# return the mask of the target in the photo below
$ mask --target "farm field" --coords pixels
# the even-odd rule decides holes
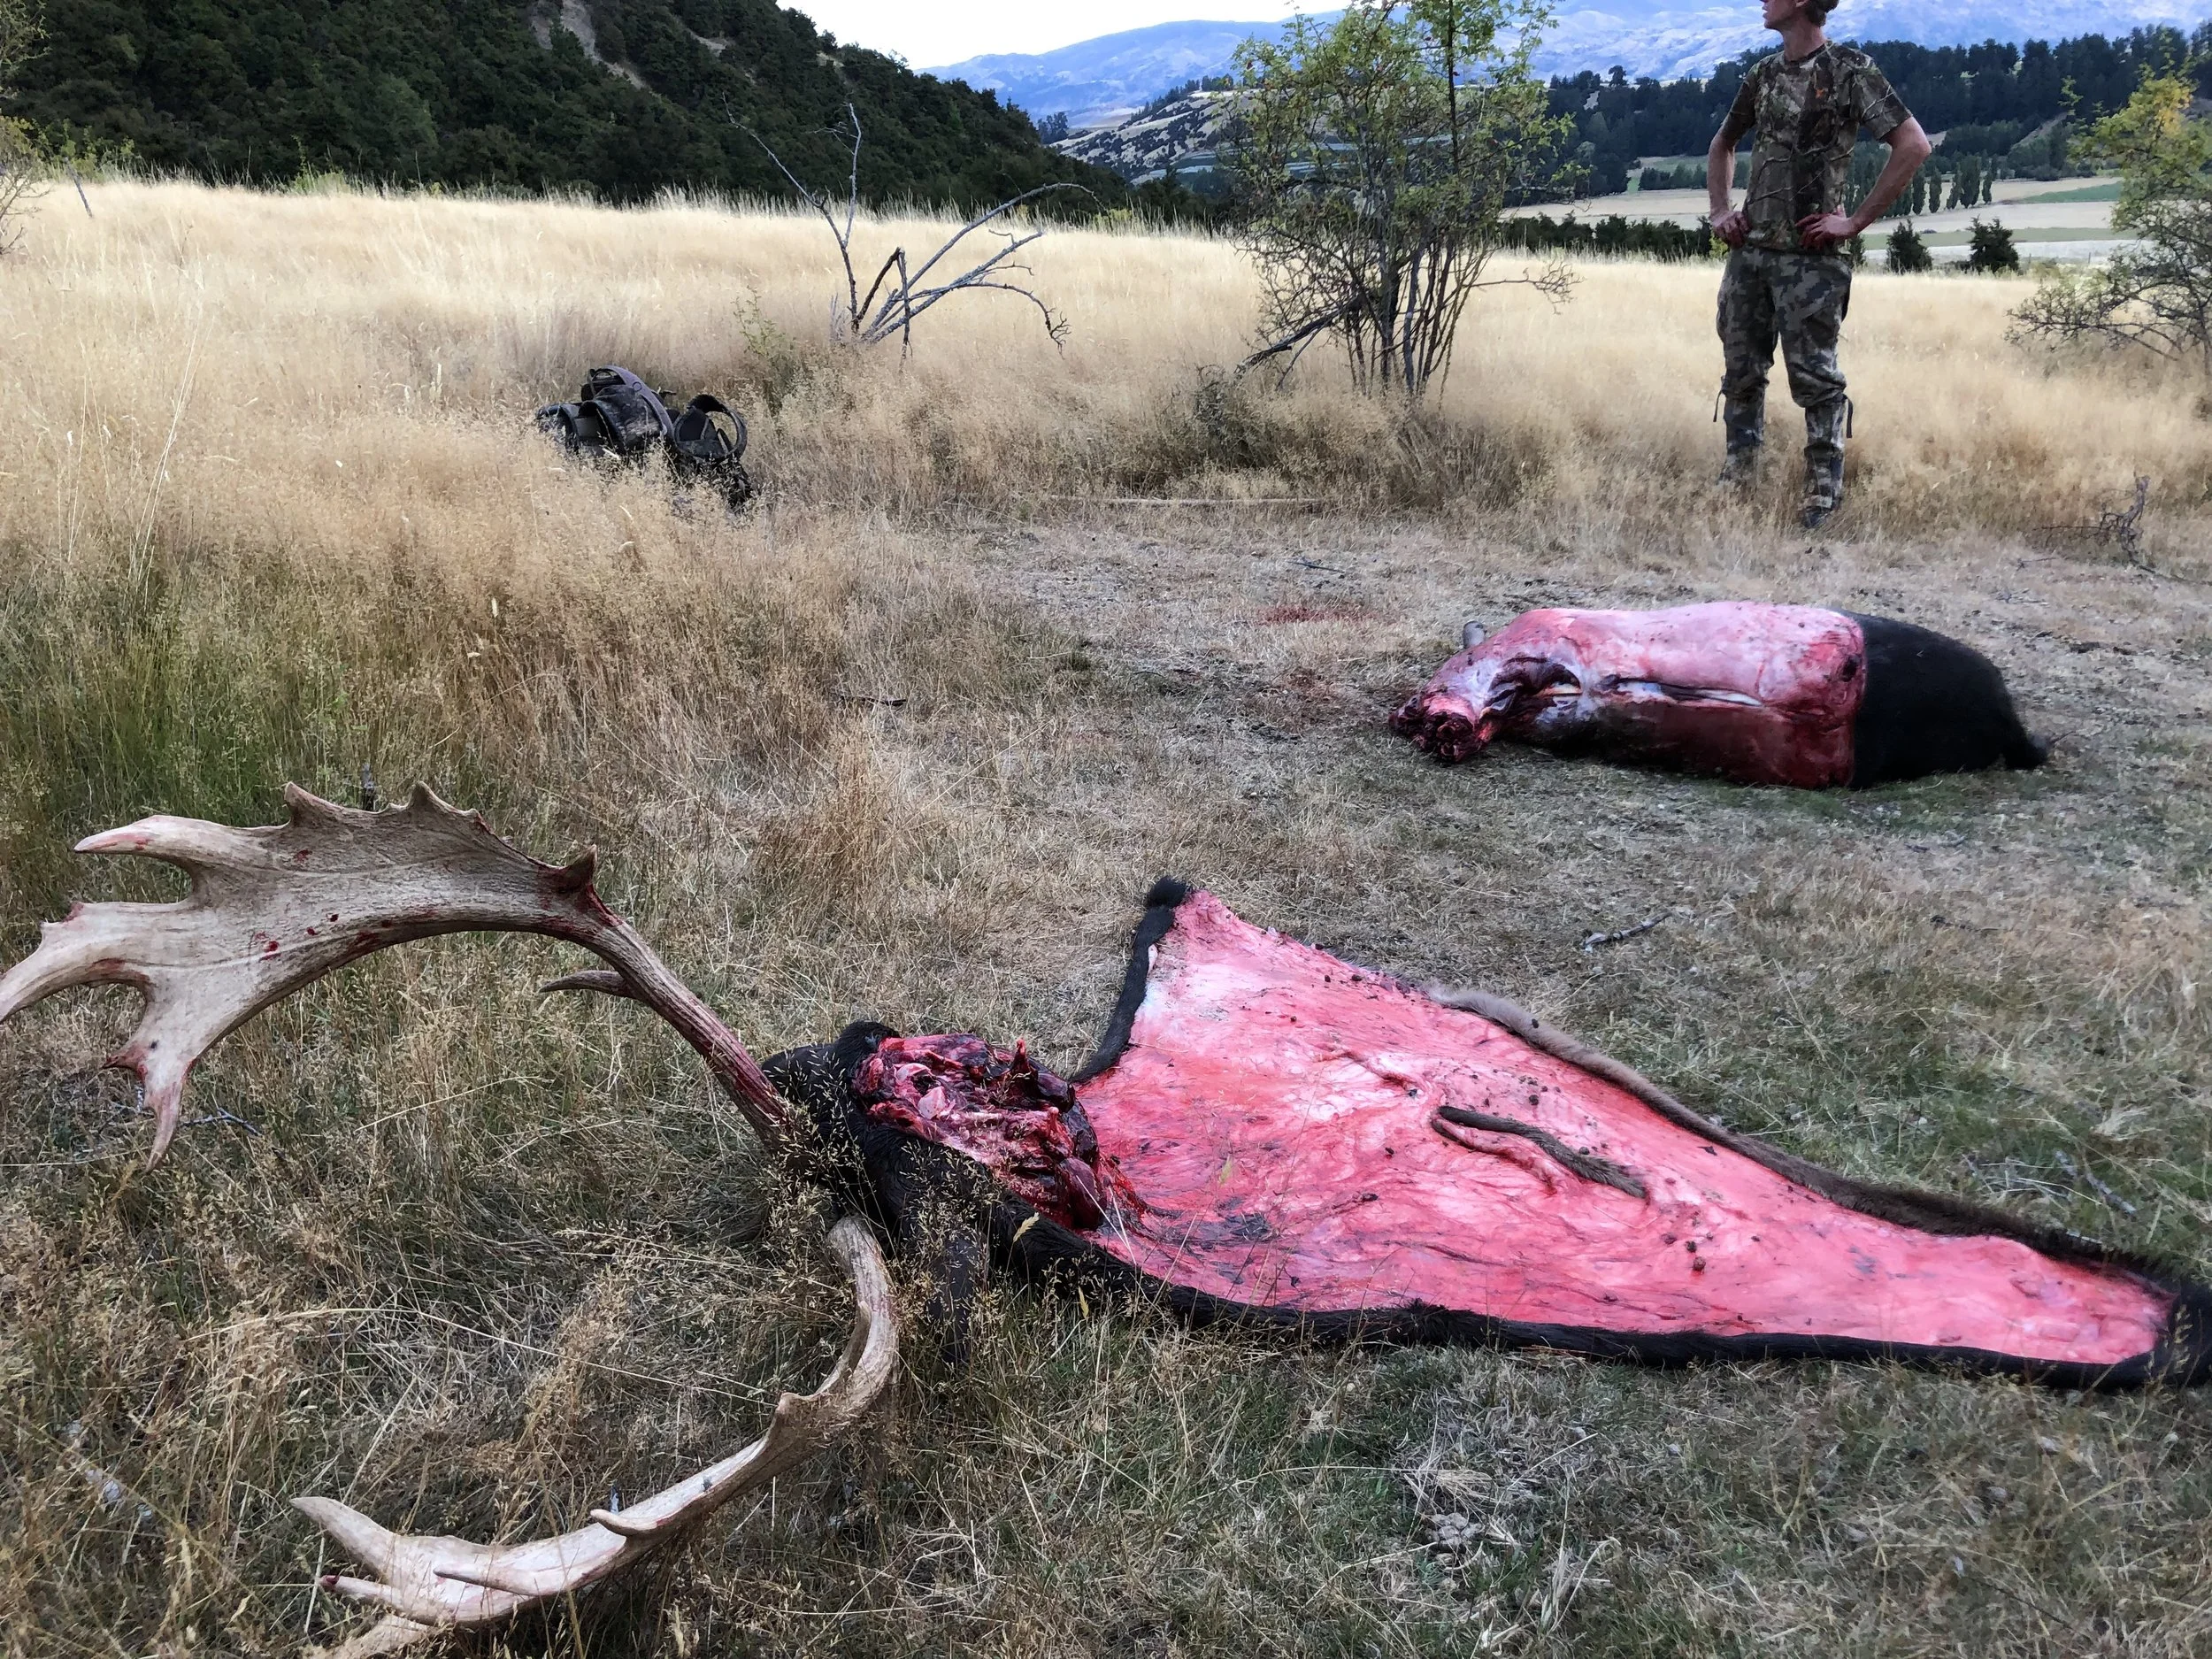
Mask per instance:
[[[2117,192],[2116,179],[2082,180],[2003,180],[1993,184],[1992,203],[1985,207],[1955,209],[1915,216],[1912,221],[1932,250],[1964,249],[1974,219],[1995,219],[2014,231],[2017,249],[2024,260],[2075,260],[2099,257],[2131,242],[2111,234],[2111,216]],[[1666,219],[1692,227],[1705,219],[1709,206],[1703,190],[1659,190],[1623,193],[1574,204],[1574,211],[1586,222],[1608,214],[1622,214],[1632,219]],[[1869,257],[1878,262],[1881,242],[1895,221],[1885,220],[1868,233]]]
[[[1190,236],[1054,231],[1031,250],[1038,290],[1071,324],[1061,350],[1012,296],[954,300],[868,357],[826,340],[835,263],[818,220],[693,202],[645,209],[113,183],[48,199],[0,276],[0,381],[15,433],[0,478],[0,956],[17,960],[75,897],[173,897],[167,875],[69,855],[76,839],[152,811],[269,823],[288,778],[339,800],[422,779],[543,858],[599,847],[603,892],[760,1054],[872,1016],[910,1031],[972,1030],[1072,1068],[1104,1022],[1141,893],[1164,871],[1358,963],[1504,992],[1743,1131],[1847,1172],[1955,1193],[2212,1272],[2212,434],[2202,383],[2135,363],[2033,356],[2004,339],[2024,281],[1861,277],[1844,345],[1858,416],[1850,503],[1817,539],[1794,526],[1793,413],[1776,377],[1773,479],[1745,505],[1715,501],[1713,268],[1594,261],[1564,307],[1508,287],[1478,296],[1448,385],[1417,416],[1355,396],[1317,351],[1280,394],[1219,379],[1250,346],[1257,288],[1233,245]],[[1317,1348],[998,1285],[964,1368],[915,1339],[894,1399],[858,1436],[641,1572],[461,1651],[556,1655],[2197,1655],[2212,1647],[2212,1389],[2098,1397],[1867,1364],[1618,1367],[1540,1353]],[[519,1539],[677,1478],[755,1436],[778,1389],[814,1386],[848,1317],[816,1203],[771,1179],[687,1050],[639,1010],[534,994],[572,956],[506,935],[386,952],[251,1021],[199,1068],[176,1145],[157,1170],[127,1077],[96,1068],[129,1025],[127,995],[70,994],[0,1027],[0,1655],[289,1655],[369,1624],[316,1585],[341,1562],[289,1499],[321,1493],[412,1531]],[[2049,767],[1828,795],[1740,788],[1506,751],[1444,770],[1388,734],[1383,715],[1480,620],[1547,603],[1652,605],[1728,596],[1806,602],[1909,618],[1988,652],[2055,755]],[[529,413],[607,362],[744,410],[762,504],[737,519],[651,477],[579,468],[530,431]],[[2152,494],[2136,557],[2082,531],[2143,476]],[[943,229],[896,219],[863,227],[866,267]]]

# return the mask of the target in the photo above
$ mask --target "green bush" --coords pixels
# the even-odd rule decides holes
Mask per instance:
[[[1899,225],[1887,238],[1887,263],[1890,272],[1901,273],[1926,273],[1933,268],[1932,256],[1923,240],[1909,222]]]
[[[2011,231],[1994,219],[1985,222],[1978,217],[1971,222],[1970,253],[1966,264],[1966,270],[1982,273],[2018,273],[2021,267]]]
[[[2198,87],[2179,74],[2147,79],[2124,110],[2096,123],[2082,150],[2087,160],[2117,170],[2122,184],[2111,222],[2114,232],[2135,241],[2099,267],[2047,272],[2036,295],[2015,313],[2019,335],[2059,343],[2103,342],[2140,348],[2161,357],[2198,363],[2212,375],[2212,123],[2196,114]]]

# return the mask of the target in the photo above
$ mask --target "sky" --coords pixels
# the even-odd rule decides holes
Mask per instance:
[[[784,0],[839,40],[899,55],[916,69],[948,65],[987,53],[1033,53],[1048,50],[1094,37],[1164,22],[1189,20],[1271,21],[1299,9],[1293,0],[1110,0],[1067,10],[1035,0]]]

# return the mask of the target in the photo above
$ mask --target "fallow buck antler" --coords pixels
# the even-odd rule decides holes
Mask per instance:
[[[419,785],[403,808],[355,811],[288,785],[288,822],[250,830],[163,815],[85,839],[78,851],[146,855],[183,870],[191,890],[176,903],[89,903],[43,928],[38,949],[0,978],[0,1018],[73,985],[126,984],[140,989],[144,1005],[130,1041],[106,1063],[136,1071],[157,1124],[149,1163],[159,1161],[178,1126],[184,1084],[198,1058],[247,1018],[337,967],[402,941],[465,931],[528,931],[585,946],[610,966],[557,980],[546,989],[594,989],[638,1000],[663,1017],[703,1055],[716,1079],[774,1154],[794,1151],[791,1119],[771,1083],[741,1042],[593,891],[594,853],[557,867],[535,861]],[[307,1497],[296,1505],[370,1566],[374,1580],[330,1575],[326,1587],[389,1609],[385,1620],[337,1651],[352,1658],[391,1650],[444,1629],[487,1624],[618,1571],[658,1542],[817,1452],[849,1428],[883,1391],[896,1363],[898,1330],[889,1281],[877,1242],[863,1220],[849,1217],[830,1230],[829,1244],[853,1278],[858,1310],[846,1353],[817,1394],[780,1397],[768,1434],[736,1455],[625,1511],[594,1510],[589,1526],[537,1543],[488,1547],[449,1537],[397,1535],[339,1502]]]
[[[296,1498],[294,1504],[380,1575],[379,1581],[326,1575],[323,1586],[392,1609],[378,1625],[336,1650],[331,1659],[365,1659],[447,1629],[485,1625],[620,1571],[648,1550],[742,1493],[755,1489],[821,1450],[851,1426],[885,1388],[897,1361],[897,1324],[889,1279],[877,1242],[863,1220],[849,1217],[830,1230],[829,1242],[853,1278],[856,1305],[855,1326],[844,1353],[823,1386],[810,1396],[782,1395],[767,1434],[739,1453],[624,1510],[593,1509],[590,1525],[555,1538],[512,1546],[483,1546],[452,1537],[396,1534],[340,1502],[317,1497]]]
[[[784,1103],[741,1043],[594,892],[595,851],[559,867],[539,863],[493,833],[477,814],[457,811],[419,784],[405,806],[369,812],[339,806],[288,784],[288,822],[246,830],[163,814],[83,840],[77,852],[144,855],[182,869],[191,892],[180,902],[79,904],[62,923],[45,925],[38,949],[0,978],[0,1021],[58,990],[79,985],[127,984],[142,990],[145,1007],[130,1042],[105,1064],[136,1071],[157,1124],[149,1164],[163,1156],[178,1125],[184,1082],[201,1055],[248,1018],[334,969],[395,943],[464,931],[518,931],[545,934],[586,947],[613,970],[572,976],[546,988],[593,988],[625,995],[652,1008],[699,1051],[726,1094],[773,1152],[787,1150],[790,1130]]]

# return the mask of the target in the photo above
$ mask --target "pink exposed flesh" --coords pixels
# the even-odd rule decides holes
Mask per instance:
[[[1096,1143],[1066,1081],[1034,1066],[1020,1046],[1010,1056],[973,1036],[962,1034],[887,1039],[859,1067],[852,1087],[873,1118],[918,1138],[950,1148],[987,1166],[1003,1189],[1057,1222],[1079,1230],[1096,1227],[1109,1212],[1134,1213],[1141,1206],[1133,1192],[1099,1157]]]
[[[1392,718],[1394,728],[1446,761],[1469,759],[1495,739],[1590,750],[1608,757],[1760,783],[1820,787],[1849,782],[1853,763],[1852,727],[1863,690],[1866,653],[1860,626],[1842,613],[1809,607],[1728,602],[1644,612],[1549,609],[1526,612],[1478,644],[1455,656]]]
[[[1850,1210],[1671,1122],[1634,1095],[1526,1044],[1500,1026],[1240,920],[1209,894],[1188,897],[1159,946],[1130,1044],[1114,1065],[1079,1090],[1105,1167],[1125,1179],[1143,1201],[1094,1233],[1094,1241],[1143,1272],[1227,1300],[1325,1313],[1388,1311],[1418,1302],[1509,1320],[1635,1333],[1845,1337],[1878,1343],[1982,1349],[2043,1361],[2107,1364],[2148,1350],[2163,1329],[2173,1298],[2121,1269],[2061,1263],[2011,1239],[1925,1233]],[[1571,1152],[1595,1154],[1633,1176],[1645,1198],[1578,1173],[1523,1136],[1438,1125],[1447,1103],[1540,1126]]]

